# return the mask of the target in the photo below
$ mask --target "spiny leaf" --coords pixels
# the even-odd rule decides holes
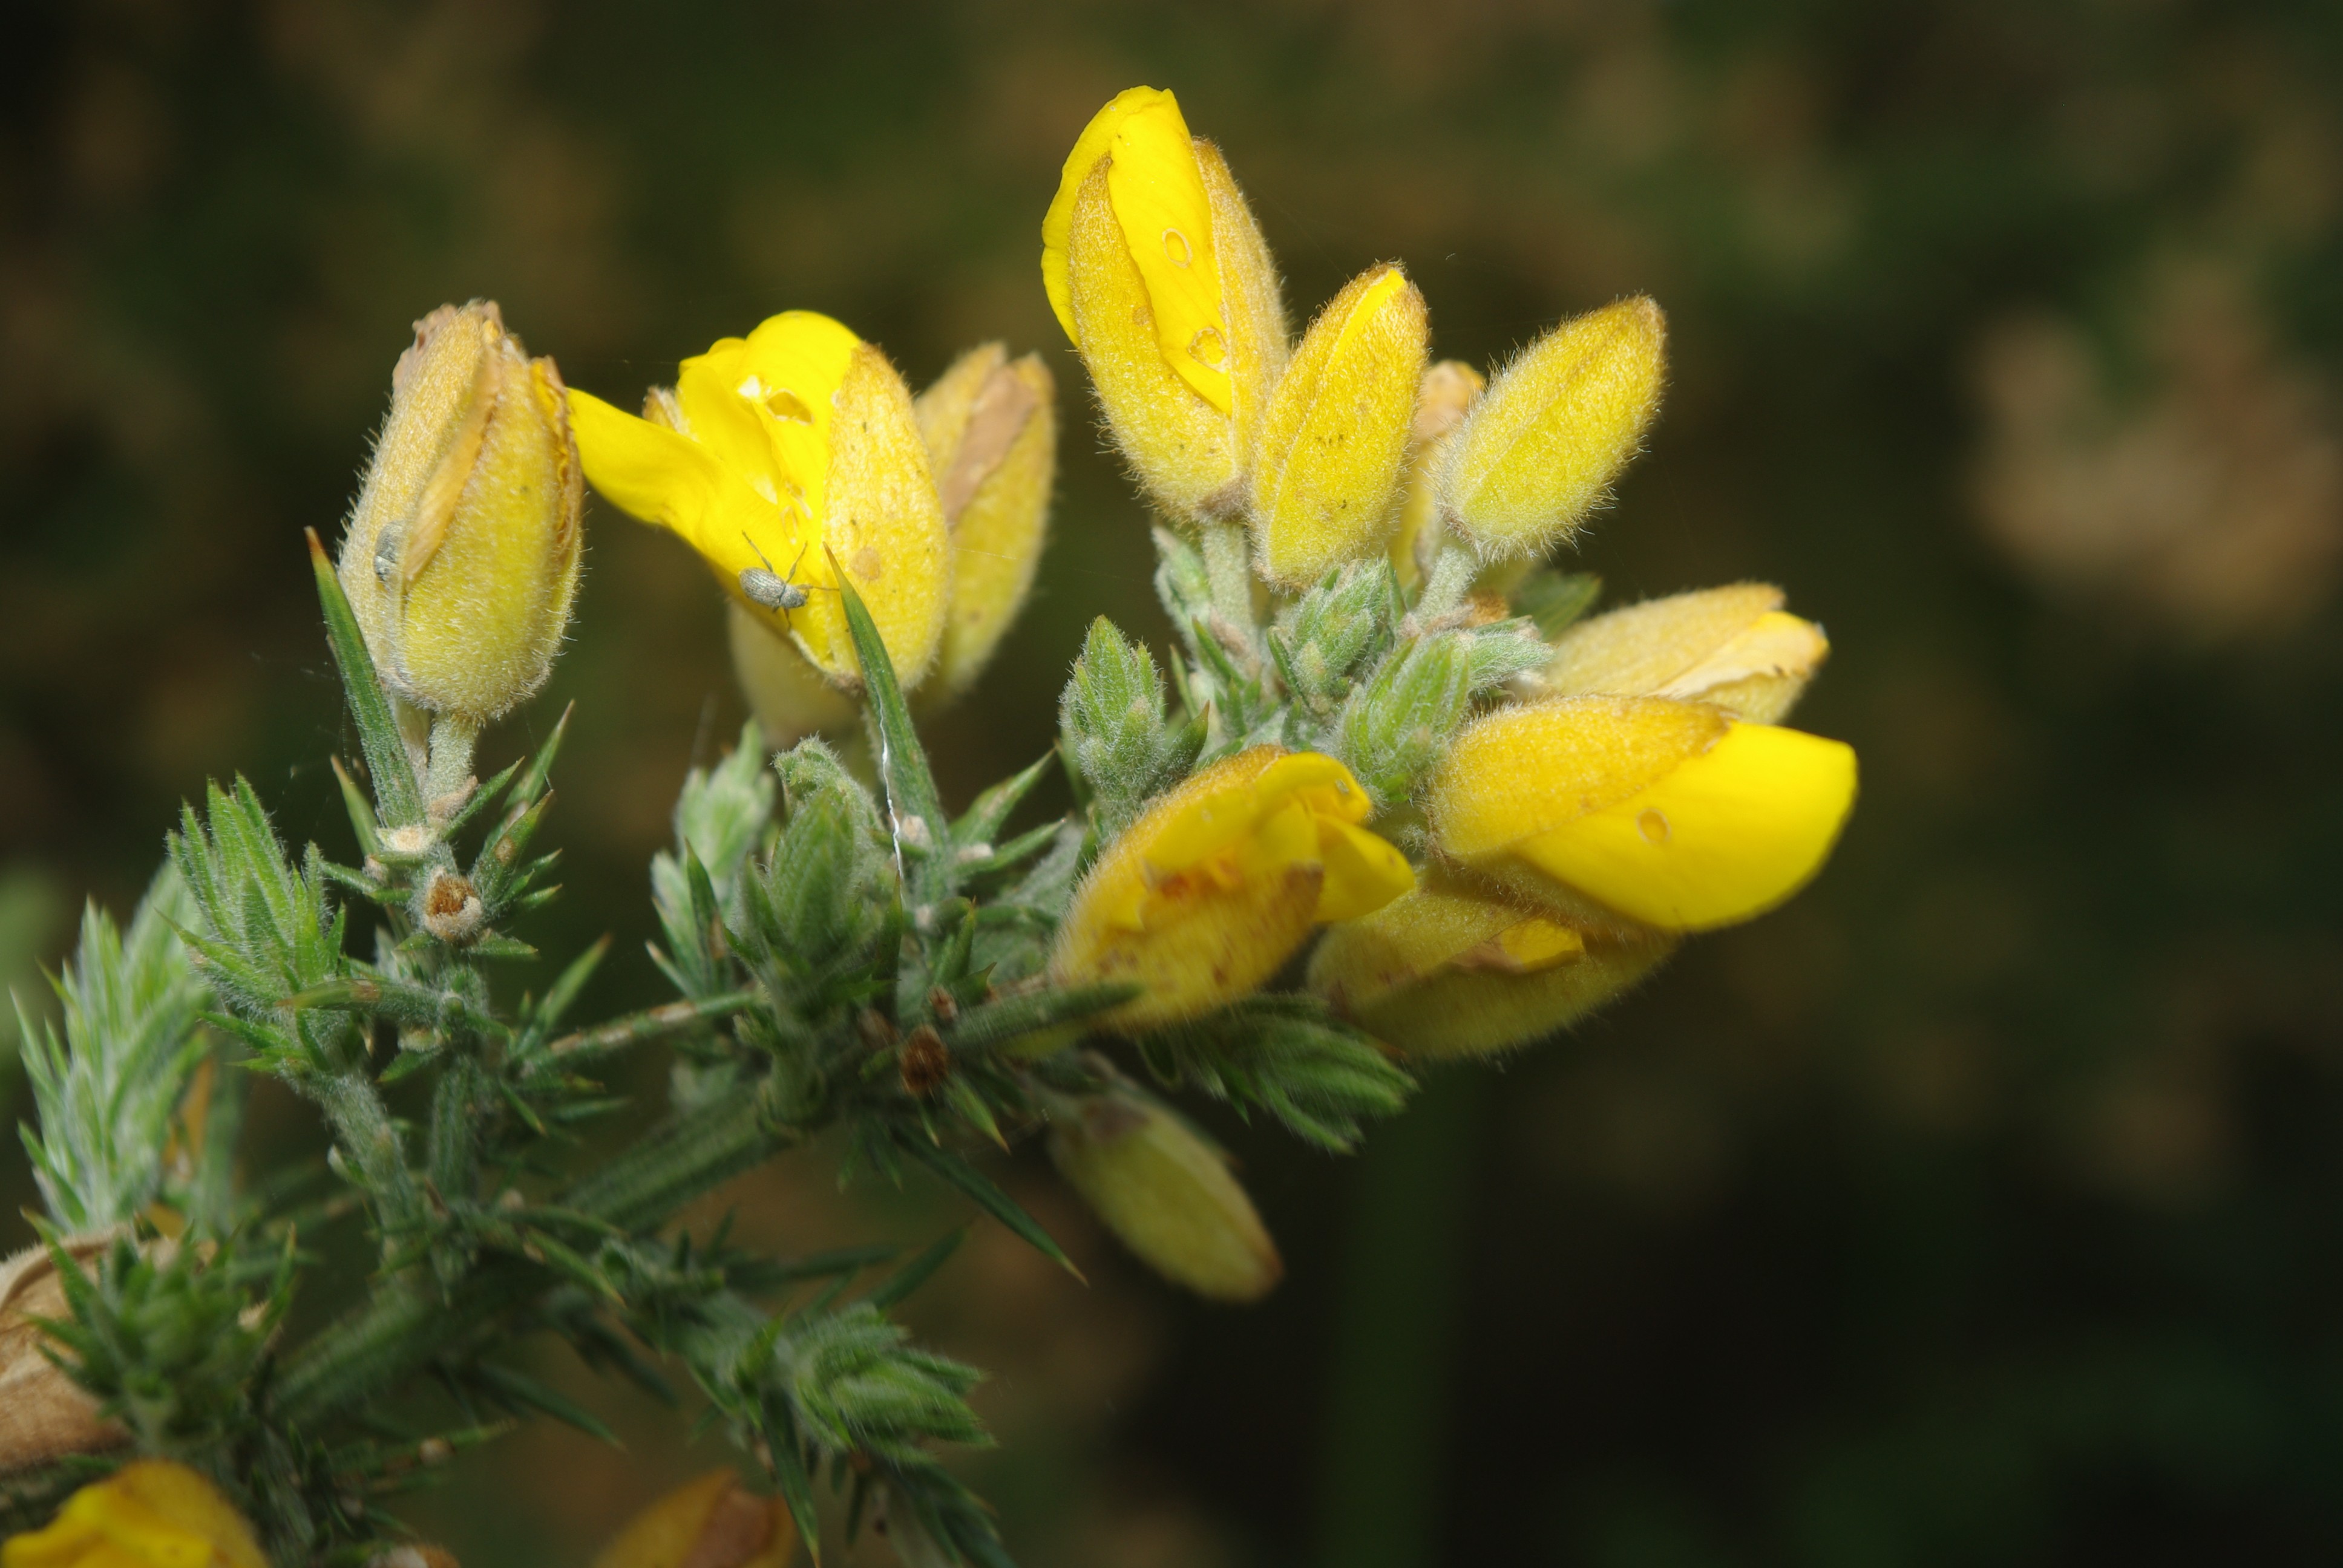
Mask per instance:
[[[960,1157],[912,1135],[900,1133],[893,1141],[902,1151],[960,1191],[1029,1243],[1087,1284],[1085,1278],[1045,1230],[1009,1196]]]
[[[367,759],[369,776],[383,819],[393,828],[419,824],[423,819],[423,803],[389,699],[381,686],[362,634],[332,564],[314,529],[305,530],[330,645]]]

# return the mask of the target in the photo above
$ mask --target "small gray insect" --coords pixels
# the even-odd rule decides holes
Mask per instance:
[[[742,569],[739,578],[742,593],[756,605],[785,613],[806,606],[809,588],[830,592],[820,585],[799,585],[793,577],[806,552],[803,548],[787,575],[771,570],[771,562],[744,532],[744,538],[764,566]]]

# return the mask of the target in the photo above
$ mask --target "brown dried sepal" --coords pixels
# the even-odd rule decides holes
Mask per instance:
[[[900,1076],[905,1091],[921,1100],[935,1092],[950,1072],[950,1052],[933,1024],[921,1024],[904,1040],[900,1056]]]
[[[72,1317],[54,1261],[45,1248],[35,1247],[0,1261],[0,1475],[46,1463],[66,1456],[97,1452],[126,1443],[130,1435],[122,1426],[100,1417],[96,1402],[42,1352],[50,1341],[37,1320]],[[78,1263],[96,1256],[113,1242],[111,1233],[67,1240],[63,1250]]]

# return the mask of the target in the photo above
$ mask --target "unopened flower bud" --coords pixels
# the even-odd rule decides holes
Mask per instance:
[[[884,355],[829,317],[796,310],[769,318],[745,338],[726,338],[682,365],[673,392],[655,389],[640,419],[582,392],[569,395],[586,474],[599,493],[632,516],[673,530],[698,549],[740,607],[790,640],[834,685],[855,691],[860,679],[836,578],[840,570],[862,598],[905,689],[915,688],[931,667],[942,635],[950,581],[950,540],[907,388]]]
[[[392,406],[350,522],[337,570],[383,681],[416,707],[481,722],[508,710],[540,687],[559,648],[574,597],[581,554],[581,477],[560,378],[551,358],[529,359],[490,301],[442,307],[415,325],[417,337],[395,370]]]
[[[38,1245],[0,1261],[0,1476],[72,1455],[101,1452],[129,1441],[129,1433],[116,1423],[100,1418],[96,1402],[43,1352],[55,1345],[41,1326],[41,1320],[68,1320],[72,1313],[48,1248]],[[76,1237],[63,1243],[67,1254],[78,1261],[96,1257],[112,1244],[110,1236]]]
[[[46,1528],[11,1537],[0,1550],[0,1564],[7,1568],[268,1568],[249,1525],[206,1479],[186,1466],[169,1461],[137,1461],[72,1493]]]
[[[1653,696],[1710,703],[1750,722],[1775,723],[1785,716],[1829,651],[1820,627],[1783,611],[1784,594],[1770,585],[1747,583],[1681,594],[1624,608],[1572,625],[1556,639],[1554,661],[1536,678],[1546,691],[1566,695]]]
[[[1145,992],[1097,1020],[1107,1027],[1132,1030],[1197,1016],[1253,991],[1273,975],[1318,923],[1356,918],[1413,887],[1413,872],[1397,849],[1361,826],[1373,809],[1366,792],[1341,763],[1325,755],[1262,745],[1208,767],[1164,796],[1101,855],[1060,927],[1050,973],[1059,986],[1138,980]]]
[[[1402,1051],[1425,1057],[1483,1055],[1532,1043],[1569,1026],[1631,987],[1674,950],[1674,940],[1664,936],[1624,941],[1584,931],[1525,904],[1452,879],[1417,889],[1359,920],[1332,926],[1312,956],[1307,983],[1340,1013]]]
[[[1854,803],[1856,776],[1855,753],[1845,744],[1777,727],[1736,721],[1714,707],[1656,698],[1566,698],[1499,709],[1472,724],[1456,739],[1432,785],[1428,809],[1439,849],[1451,858],[1583,924],[1611,930],[1696,930],[1732,924],[1772,909],[1803,886],[1825,860]]]
[[[1443,518],[1493,558],[1535,554],[1569,538],[1634,452],[1660,399],[1664,365],[1664,324],[1656,304],[1636,297],[1565,322],[1524,351],[1495,378],[1451,441],[1440,479]]]
[[[1089,368],[1112,434],[1141,479],[1169,510],[1184,518],[1234,515],[1242,507],[1242,466],[1253,427],[1287,356],[1285,330],[1274,267],[1252,213],[1216,148],[1190,134],[1172,93],[1139,86],[1124,92],[1093,116],[1064,164],[1060,188],[1043,222],[1042,272],[1053,310]]]
[[[1429,573],[1441,535],[1438,515],[1437,479],[1449,439],[1486,386],[1481,373],[1461,361],[1444,360],[1427,367],[1420,384],[1410,435],[1409,452],[1397,524],[1388,548],[1390,559],[1403,587],[1413,589]]]
[[[759,1496],[739,1487],[732,1469],[716,1470],[663,1495],[635,1516],[595,1560],[595,1568],[781,1568],[791,1559],[797,1536],[781,1500]]]
[[[1304,336],[1272,392],[1261,426],[1252,480],[1256,555],[1263,577],[1296,591],[1311,586],[1334,568],[1383,549],[1394,521],[1396,494],[1427,353],[1429,325],[1423,297],[1397,266],[1383,266],[1363,274],[1329,302]]]
[[[1256,1210],[1228,1168],[1227,1160],[1181,1121],[1156,1105],[1129,1094],[1112,1093],[1084,1099],[1071,1114],[1053,1119],[1048,1148],[1060,1171],[1125,1246],[1165,1278],[1210,1299],[1233,1302],[1256,1302],[1282,1278],[1282,1261]]]
[[[973,683],[1025,602],[1043,547],[1055,472],[1056,432],[1053,378],[1037,354],[1011,361],[1001,344],[984,345],[962,356],[914,405],[954,548],[950,607],[933,687],[940,696],[955,696]]]

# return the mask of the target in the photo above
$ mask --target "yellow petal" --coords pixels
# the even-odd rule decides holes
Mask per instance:
[[[1224,416],[1232,409],[1231,343],[1222,305],[1219,258],[1212,234],[1212,212],[1192,138],[1172,94],[1142,87],[1127,90],[1098,113],[1081,134],[1061,173],[1061,185],[1042,226],[1044,285],[1062,325],[1078,346],[1090,349],[1072,300],[1072,215],[1081,188],[1103,161],[1108,165],[1107,194],[1128,255],[1143,283],[1150,307],[1148,323],[1164,363]]]
[[[1191,136],[1174,100],[1166,93],[1161,100],[1124,117],[1116,128],[1108,169],[1108,192],[1133,262],[1144,280],[1152,307],[1154,331],[1165,360],[1195,391],[1225,415],[1232,408],[1232,347],[1222,307],[1219,261],[1212,230],[1212,210]]]
[[[1238,449],[1228,411],[1204,397],[1165,359],[1155,329],[1155,309],[1144,279],[1131,256],[1110,195],[1110,168],[1094,169],[1073,197],[1067,256],[1069,296],[1081,356],[1115,440],[1149,489],[1173,514],[1192,518],[1220,500],[1238,473]]]
[[[1081,133],[1061,168],[1061,183],[1042,222],[1042,270],[1046,294],[1068,339],[1079,347],[1081,342],[1072,307],[1068,256],[1075,196],[1101,160],[1110,155],[1115,136],[1125,118],[1170,102],[1176,116],[1176,101],[1169,92],[1144,86],[1127,88],[1096,114]]]
[[[1248,451],[1272,391],[1285,369],[1291,347],[1277,267],[1250,206],[1216,145],[1200,136],[1193,144],[1197,165],[1211,206],[1212,232],[1219,265],[1222,310],[1230,343],[1231,413],[1237,451]]]
[[[1659,400],[1664,361],[1664,323],[1655,304],[1635,297],[1566,322],[1520,355],[1492,384],[1452,441],[1440,482],[1443,516],[1493,557],[1533,554],[1568,538],[1635,450]]]
[[[1395,522],[1398,486],[1426,355],[1428,323],[1423,297],[1398,268],[1384,266],[1358,276],[1321,312],[1278,383],[1262,419],[1252,484],[1257,558],[1263,576],[1289,588],[1305,588],[1335,567],[1378,553]]]
[[[247,1523],[204,1477],[180,1464],[162,1461],[138,1461],[73,1493],[47,1529],[10,1538],[0,1552],[4,1568],[267,1568]]]
[[[1395,847],[1375,834],[1339,819],[1318,818],[1319,849],[1325,869],[1314,918],[1322,922],[1354,919],[1382,907],[1414,887],[1414,875],[1405,857]]]
[[[1736,723],[1723,739],[1640,793],[1518,845],[1516,855],[1548,876],[1650,927],[1695,931],[1746,920],[1785,900],[1811,879],[1827,857],[1853,804],[1856,782],[1855,754],[1845,744],[1773,726]]]
[[[1198,1015],[1252,991],[1276,972],[1320,917],[1322,892],[1333,883],[1328,907],[1343,911],[1367,909],[1404,890],[1413,879],[1397,850],[1355,825],[1371,809],[1363,790],[1339,762],[1325,755],[1258,747],[1221,761],[1182,784],[1107,848],[1085,881],[1060,930],[1051,971],[1060,985],[1133,980],[1147,992],[1107,1017],[1111,1027],[1135,1028]]]
[[[1523,839],[1561,827],[1635,795],[1664,778],[1688,758],[1718,743],[1731,726],[1725,715],[1704,706],[1643,699],[1570,698],[1498,709],[1470,725],[1457,737],[1433,783],[1430,804],[1439,842],[1449,854],[1472,863],[1502,853]]]
[[[851,684],[860,678],[839,594],[820,590],[835,586],[831,559],[861,596],[906,691],[916,689],[932,664],[943,631],[950,578],[950,544],[908,389],[884,355],[869,344],[855,345],[834,397],[836,411],[828,429],[829,465],[823,511],[821,559],[805,561],[804,579],[812,586],[806,607],[787,614],[786,628],[811,660],[835,681]],[[785,624],[781,612],[759,610],[776,627]]]

